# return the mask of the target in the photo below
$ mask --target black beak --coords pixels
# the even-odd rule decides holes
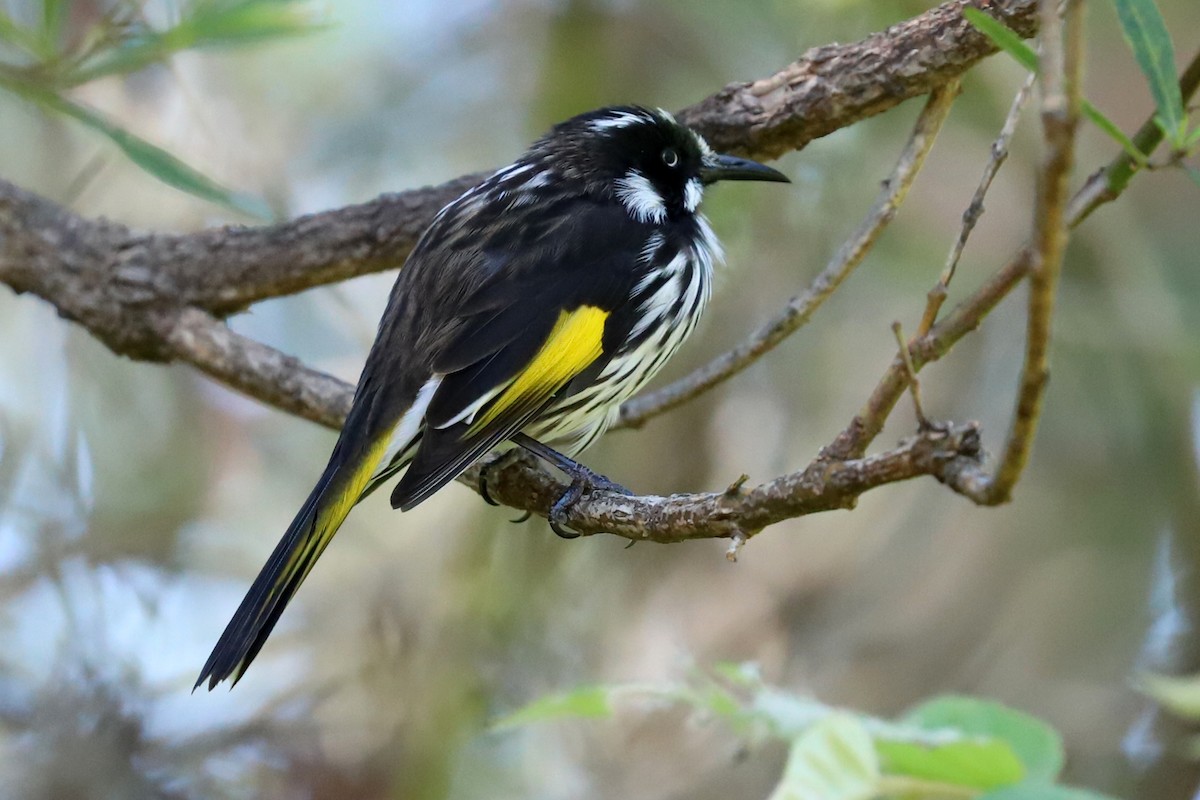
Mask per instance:
[[[727,155],[718,155],[705,157],[700,170],[701,181],[706,185],[722,180],[750,180],[757,181],[790,182],[789,178],[782,173],[772,168],[751,160]]]

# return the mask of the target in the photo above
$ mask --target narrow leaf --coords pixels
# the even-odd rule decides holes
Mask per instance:
[[[1027,69],[1035,72],[1038,67],[1038,57],[1035,51],[1026,44],[1018,34],[999,21],[982,11],[971,6],[967,6],[962,9],[962,13],[969,23],[990,39],[993,43],[1013,57]]]
[[[45,105],[76,120],[109,138],[134,163],[164,183],[194,196],[259,219],[268,220],[272,217],[269,207],[259,198],[230,190],[199,172],[165,150],[143,139],[113,123],[96,111],[58,96],[47,94],[43,100]]]
[[[1081,111],[1089,120],[1120,145],[1125,152],[1141,166],[1145,165],[1147,157],[1121,129],[1087,100],[1083,100],[1081,104]]]
[[[1154,0],[1114,0],[1122,30],[1146,79],[1155,101],[1161,125],[1172,144],[1180,146],[1186,126],[1181,90],[1176,75],[1174,50],[1166,25]]]
[[[769,800],[868,800],[878,795],[881,776],[880,765],[870,736],[860,722],[850,715],[838,713],[823,720],[812,727],[793,742],[781,781],[770,796]]]

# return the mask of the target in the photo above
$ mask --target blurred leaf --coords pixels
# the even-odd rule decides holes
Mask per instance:
[[[905,715],[904,721],[926,728],[950,728],[965,734],[999,739],[1007,743],[1026,770],[1026,777],[1032,780],[1053,781],[1063,769],[1064,755],[1061,737],[1053,728],[1031,716],[994,702],[959,696],[946,696],[923,703]]]
[[[194,48],[244,45],[324,30],[329,25],[319,21],[308,0],[196,0],[179,23],[160,32],[144,27],[123,36],[118,46],[106,49],[71,74],[67,79],[68,85],[78,85],[106,75],[131,73],[167,59],[178,52]]]
[[[990,789],[1017,783],[1025,777],[1026,770],[1007,742],[997,739],[980,739],[959,741],[932,747],[905,742],[881,740],[875,744],[885,772],[979,789]]]
[[[319,22],[308,0],[207,0],[196,3],[191,17],[180,26],[191,33],[195,46],[210,46],[233,45],[311,33],[328,27],[327,23]]]
[[[981,796],[976,800],[1116,800],[1109,796],[1082,789],[1033,783],[996,789]]]
[[[969,6],[963,8],[964,18],[1027,69],[1034,72],[1038,71],[1039,59],[1037,53],[1022,40],[1019,35],[997,20],[977,8]],[[1140,165],[1144,165],[1146,157],[1125,133],[1091,103],[1084,98],[1081,102],[1081,112],[1094,124],[1113,139]]]
[[[259,198],[227,189],[161,148],[112,123],[99,113],[82,105],[48,93],[44,93],[41,102],[46,106],[62,113],[103,134],[115,144],[137,165],[166,184],[197,197],[261,220],[270,220],[272,216],[269,207]]]
[[[1138,689],[1149,696],[1160,705],[1175,714],[1188,719],[1200,719],[1200,675],[1182,676],[1170,676],[1153,673],[1142,673],[1138,680]]]
[[[62,29],[62,23],[65,17],[66,2],[62,0],[43,0],[42,17],[42,38],[50,48],[56,48]]]
[[[591,685],[577,688],[569,692],[543,697],[504,717],[493,724],[493,730],[511,729],[533,723],[575,718],[605,718],[611,716],[611,698],[614,693],[621,690],[613,687]]]
[[[32,55],[38,56],[42,55],[40,43],[35,35],[22,27],[0,9],[0,41],[6,42]]]
[[[770,796],[769,800],[868,800],[878,795],[881,776],[880,766],[872,740],[863,725],[850,714],[836,714],[816,724],[793,742],[781,781]]]
[[[1122,30],[1147,81],[1155,101],[1161,126],[1173,145],[1181,146],[1186,128],[1186,120],[1180,87],[1176,75],[1173,45],[1162,16],[1153,0],[1114,0]]]

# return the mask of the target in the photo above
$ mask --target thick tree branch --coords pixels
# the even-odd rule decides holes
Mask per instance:
[[[56,304],[69,317],[86,325],[117,352],[141,359],[164,359],[160,332],[151,325],[140,325],[143,315],[131,314],[120,331],[105,310],[121,305],[194,306],[221,317],[263,299],[400,266],[419,235],[439,208],[483,177],[476,173],[436,186],[383,196],[371,202],[299,218],[280,225],[261,228],[228,227],[181,235],[136,233],[119,224],[84,220],[0,180],[0,280],[20,291],[30,291]],[[815,48],[772,77],[749,83],[734,84],[679,113],[720,149],[763,158],[776,156],[941,85],[958,76],[995,48],[966,22],[960,13],[967,0],[954,0],[860,42]],[[75,295],[88,290],[34,275],[59,266],[39,235],[70,228],[77,244],[89,248],[89,257],[73,264],[81,280],[107,294],[101,305]],[[1026,36],[1036,29],[1035,0],[976,0],[978,4]],[[30,250],[42,250],[37,263],[19,263]],[[35,218],[47,224],[54,217],[54,225],[28,227]]]
[[[335,429],[340,429],[350,408],[355,387],[339,379],[306,366],[296,358],[234,332],[222,321],[199,309],[189,308],[180,313],[166,337],[173,357],[190,364],[219,382],[287,412]]]

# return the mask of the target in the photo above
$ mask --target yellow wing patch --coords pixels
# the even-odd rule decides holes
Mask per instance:
[[[526,406],[544,401],[565,385],[601,355],[604,328],[609,312],[594,306],[582,306],[570,311],[562,311],[547,340],[526,368],[516,376],[486,411],[475,420],[465,435],[469,437],[477,434],[490,423],[514,407]]]

